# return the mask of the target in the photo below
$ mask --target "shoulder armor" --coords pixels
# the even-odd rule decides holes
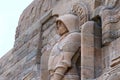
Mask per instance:
[[[59,46],[60,50],[64,51],[65,52],[76,52],[74,51],[78,50],[79,46],[80,48],[81,42],[81,37],[80,33],[79,33],[75,32],[77,33],[72,33],[65,37],[63,41],[61,42]]]

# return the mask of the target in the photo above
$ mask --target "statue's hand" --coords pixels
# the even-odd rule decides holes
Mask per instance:
[[[53,76],[54,75],[54,71],[50,70],[49,72],[50,76]]]
[[[52,78],[51,76],[51,80],[62,80],[63,76],[55,73],[53,76]]]
[[[52,75],[50,80],[62,80],[62,78],[63,78],[65,73],[67,69],[67,68],[60,67],[56,69],[53,75]]]

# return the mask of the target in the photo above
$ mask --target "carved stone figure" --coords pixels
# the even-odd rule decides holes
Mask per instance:
[[[106,5],[102,11],[101,10],[102,14],[101,12],[102,16],[102,32],[103,38],[102,39],[103,45],[108,45],[108,43],[109,43],[119,37],[120,37],[120,28],[119,23],[120,25],[120,6],[119,8],[120,4],[119,5],[120,1],[118,0],[109,0],[111,1],[106,0]],[[114,5],[111,5],[112,4]]]
[[[81,35],[79,31],[78,21],[78,17],[72,14],[64,14],[66,15],[59,16],[56,21],[57,27],[57,32],[61,37],[57,43],[55,44],[50,53],[48,64],[48,68],[50,77],[49,76],[50,80],[79,80],[79,77],[78,72],[76,67],[76,63],[78,59],[79,55],[80,44],[81,40]]]

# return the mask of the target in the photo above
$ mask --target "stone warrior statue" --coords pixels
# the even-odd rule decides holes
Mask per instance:
[[[48,63],[48,67],[50,78],[50,80],[79,80],[79,76],[77,71],[76,64],[77,61],[80,53],[79,52],[81,39],[81,35],[79,30],[78,21],[78,17],[72,14],[66,14],[62,16],[59,16],[56,21],[57,27],[57,32],[61,37],[57,43],[56,43],[52,49],[50,54]]]

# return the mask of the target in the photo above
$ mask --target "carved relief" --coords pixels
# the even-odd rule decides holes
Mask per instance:
[[[108,3],[114,3],[112,2],[116,3],[116,2],[118,3],[110,6],[109,5],[102,10],[102,30],[103,40],[102,38],[103,42],[103,45],[107,45],[108,44],[112,41],[119,37],[120,37],[120,25],[119,27],[120,21],[120,7],[118,7],[120,4],[119,5],[120,1],[119,0],[115,1],[117,0],[110,0],[112,1]],[[106,2],[108,2],[107,0]]]
[[[116,72],[118,73],[114,73],[112,74],[106,79],[104,80],[120,80],[120,72]]]
[[[110,8],[116,7],[114,6],[116,5],[118,0],[105,0],[105,5]]]
[[[41,52],[40,62],[41,66],[40,64],[40,80],[48,80],[48,75],[49,77],[48,70],[48,62],[49,54],[51,53],[49,53],[51,49],[56,42],[59,38],[59,37],[56,33],[55,27],[56,28],[55,22],[56,20],[56,16],[52,16],[52,11],[50,11],[45,14],[44,15],[40,21],[42,25],[41,30],[41,32],[42,30],[41,35],[40,41],[41,40],[40,44],[41,42],[40,47],[41,47],[40,54]]]
[[[20,18],[19,23],[17,28],[15,44],[14,48],[10,54],[6,55],[1,59],[0,64],[0,80],[17,80],[21,79],[26,80],[78,80],[120,80],[120,24],[120,0],[34,0],[32,4],[26,8]],[[101,25],[102,27],[102,40],[101,37]],[[101,15],[99,13],[102,8]],[[104,46],[100,45],[103,43]],[[88,19],[91,18],[91,20]],[[56,26],[57,23],[57,28]],[[82,25],[82,30],[81,28]]]
[[[112,42],[111,44],[110,51],[111,49],[110,53],[111,51],[110,56],[110,65],[112,68],[117,66],[120,65],[120,50],[119,49],[120,45],[119,47],[120,43],[119,42],[120,38],[118,38],[118,39]]]
[[[50,53],[48,64],[49,75],[50,80],[68,80],[72,79],[75,80],[79,80],[79,76],[77,71],[76,64],[77,61],[79,56],[80,40],[81,39],[80,36],[81,36],[79,31],[78,22],[78,17],[72,14],[64,14],[66,15],[59,16],[57,19],[57,32],[61,37],[58,41],[53,47]]]
[[[72,13],[78,16],[79,18],[79,27],[89,20],[89,11],[86,5],[84,5],[86,4],[82,2],[80,3],[75,3],[72,8]]]

